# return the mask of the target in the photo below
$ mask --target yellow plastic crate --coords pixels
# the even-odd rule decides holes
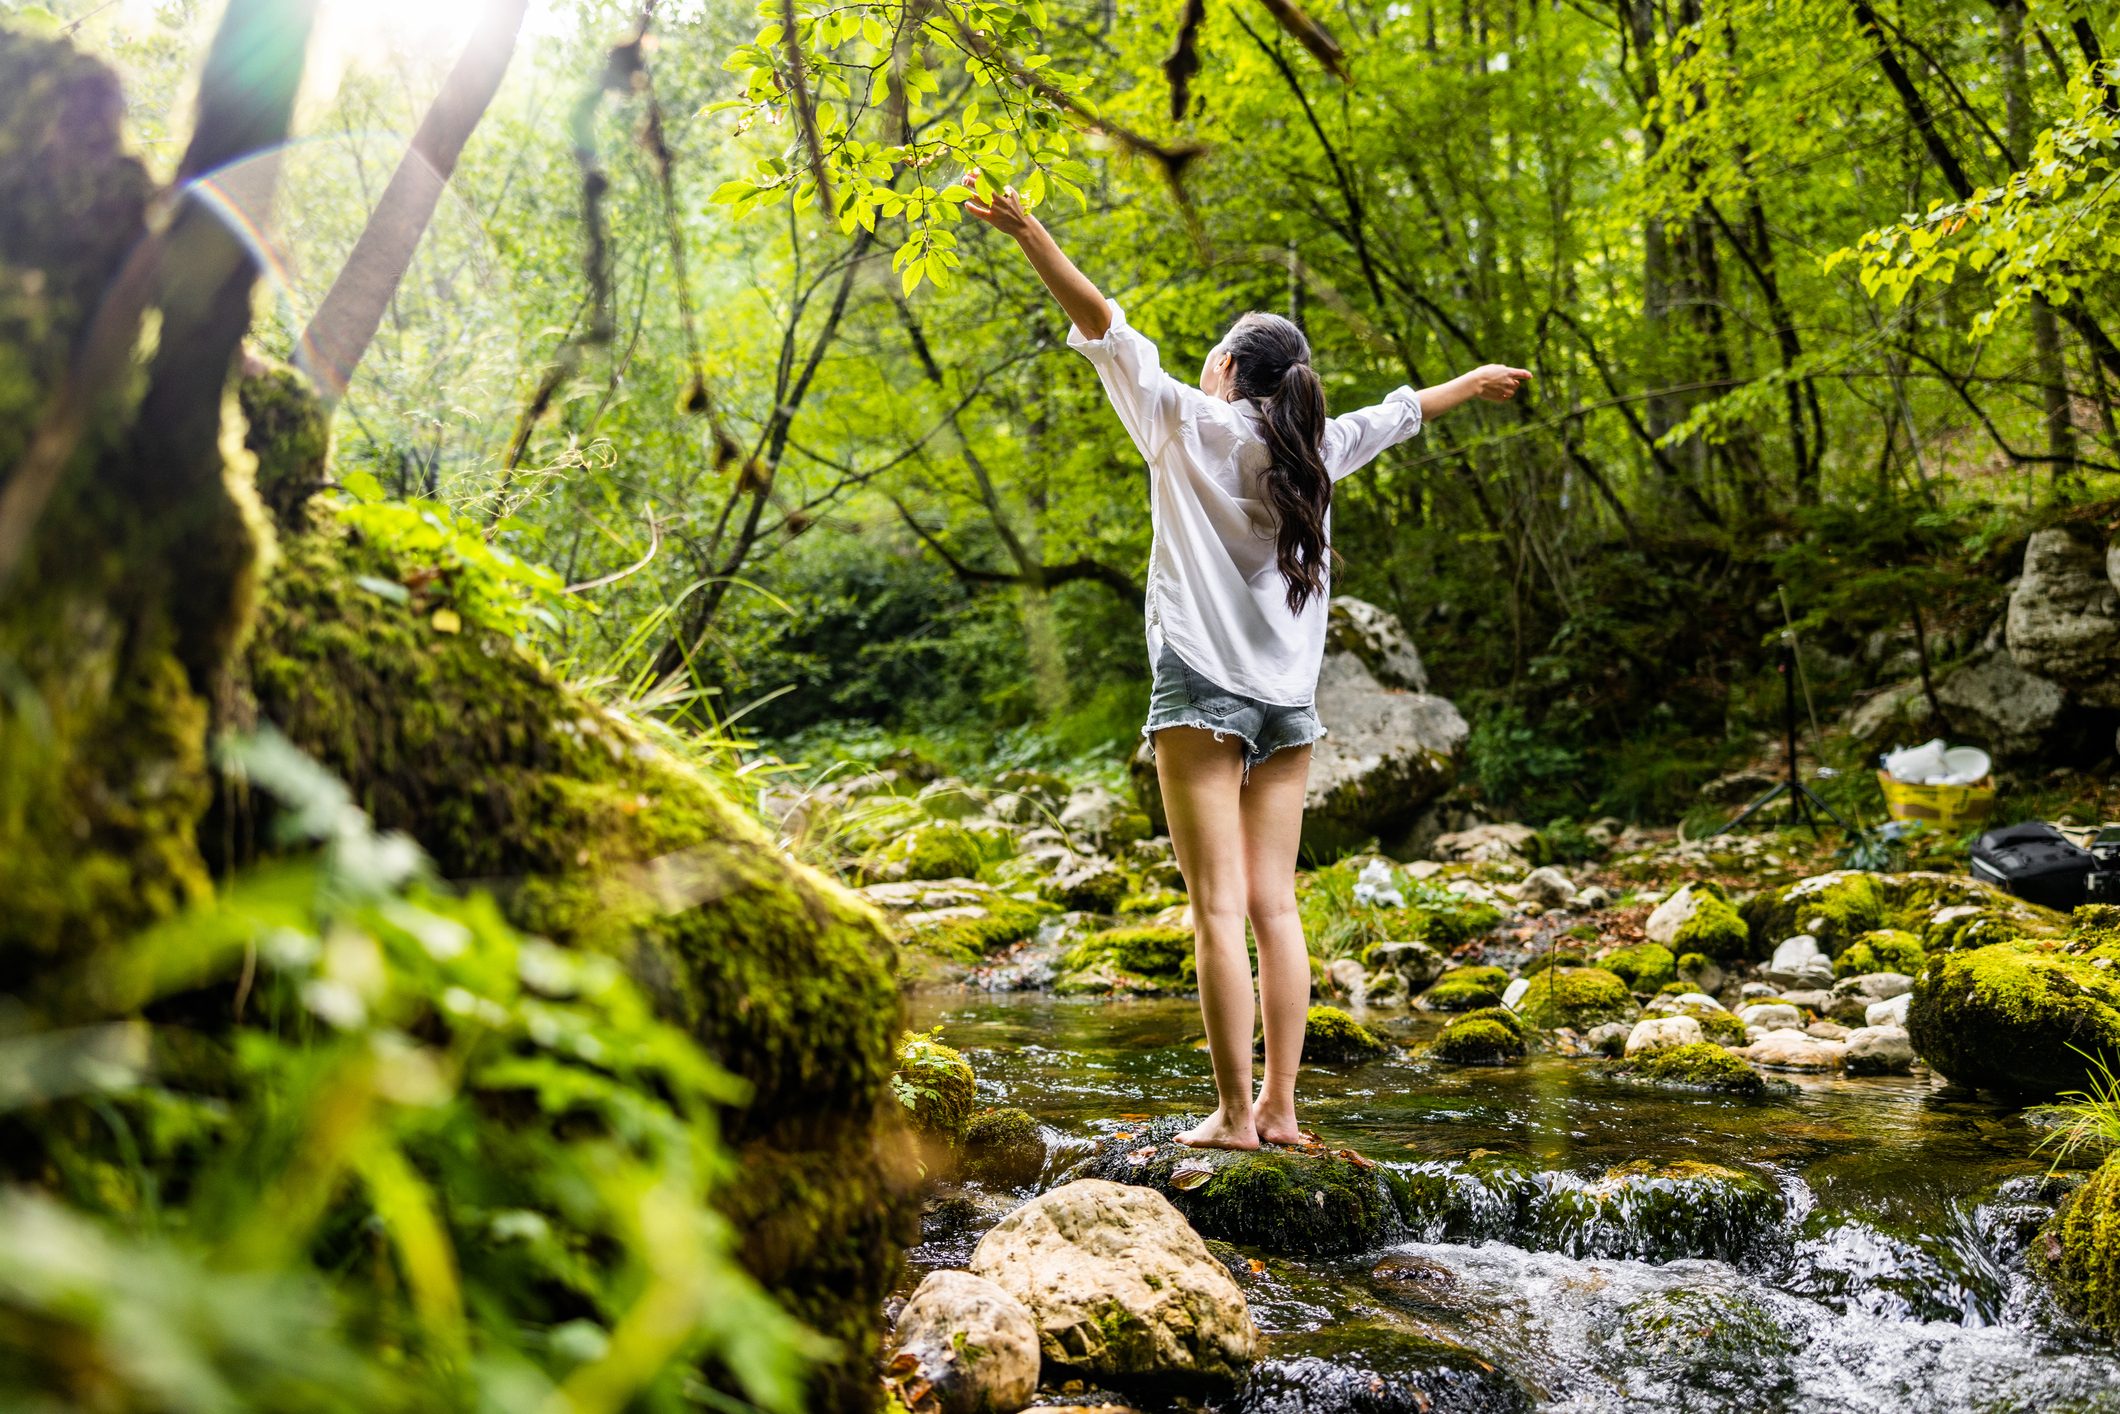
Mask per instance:
[[[1987,820],[1995,805],[1996,791],[1992,775],[1972,785],[1947,786],[1919,785],[1901,782],[1880,768],[1877,773],[1889,816],[1895,819],[1932,822],[1946,829],[1957,829]]]

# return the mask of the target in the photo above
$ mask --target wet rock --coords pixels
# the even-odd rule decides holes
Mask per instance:
[[[1385,687],[1418,693],[1428,692],[1429,679],[1415,644],[1396,615],[1352,596],[1342,595],[1330,599],[1327,632],[1327,652],[1343,652],[1357,659]]]
[[[1353,958],[1337,958],[1327,965],[1327,975],[1333,986],[1352,1003],[1361,1004],[1366,994],[1366,973],[1362,963]]]
[[[1496,1365],[1463,1348],[1389,1326],[1340,1326],[1329,1330],[1274,1337],[1239,1397],[1227,1407],[1231,1414],[1520,1414],[1529,1414],[1535,1403],[1523,1386]]]
[[[1798,1071],[1823,1071],[1841,1068],[1845,1049],[1843,1043],[1817,1039],[1795,1029],[1776,1029],[1768,1032],[1762,1039],[1736,1052],[1750,1062],[1771,1068]]]
[[[1005,1289],[1031,1312],[1046,1364],[1095,1379],[1171,1387],[1226,1387],[1235,1383],[1255,1356],[1259,1338],[1240,1289],[1177,1210],[1156,1192],[1139,1186],[1084,1179],[1050,1190],[1009,1214],[981,1240],[972,1257],[971,1270]]]
[[[987,1110],[971,1117],[964,1130],[963,1146],[965,1170],[971,1175],[1008,1187],[1024,1187],[1036,1182],[1044,1168],[1048,1149],[1043,1132],[1034,1117],[1017,1107]]]
[[[1429,1050],[1435,1059],[1454,1064],[1501,1064],[1521,1058],[1527,1053],[1527,1028],[1521,1018],[1505,1007],[1482,1009],[1457,1016],[1439,1034]]]
[[[2006,621],[2006,641],[2010,655],[2024,672],[2057,682],[2079,701],[2094,707],[2120,707],[2120,596],[2107,574],[2105,550],[2064,527],[2035,531],[2027,542],[2022,572],[2011,595]]]
[[[896,1327],[897,1369],[907,1357],[916,1362],[917,1375],[928,1383],[940,1414],[1016,1414],[1036,1393],[1041,1365],[1039,1333],[1028,1310],[1011,1294],[993,1282],[964,1271],[943,1270],[928,1274],[899,1315]]]
[[[1625,1353],[1626,1364],[1656,1383],[1682,1392],[1672,1407],[1688,1410],[1782,1410],[1797,1386],[1788,1361],[1805,1342],[1802,1336],[1785,1329],[1769,1306],[1728,1290],[1700,1291],[1681,1289],[1653,1294],[1632,1303],[1619,1313],[1606,1342]]]
[[[1602,1072],[1614,1079],[1671,1089],[1711,1092],[1755,1098],[1771,1093],[1767,1081],[1735,1052],[1705,1041],[1610,1064]]]
[[[1746,957],[1751,948],[1751,934],[1735,908],[1712,885],[1693,883],[1684,886],[1658,905],[1643,926],[1646,938],[1671,950],[1676,955],[1699,953],[1705,957],[1724,961]]]
[[[1364,961],[1372,967],[1397,973],[1403,979],[1409,992],[1418,992],[1433,984],[1450,968],[1449,960],[1439,951],[1422,941],[1392,941],[1375,944],[1365,952]]]
[[[1786,1029],[1801,1030],[1806,1023],[1800,1010],[1795,1006],[1779,1002],[1742,1005],[1737,1012],[1738,1019],[1748,1026],[1767,1031]]]
[[[1446,863],[1489,863],[1524,868],[1544,856],[1544,841],[1537,831],[1526,825],[1512,823],[1485,823],[1437,837],[1428,851],[1433,859]]]
[[[1605,1022],[1633,1019],[1637,1009],[1623,981],[1612,973],[1597,967],[1552,967],[1533,976],[1518,1009],[1530,1025],[1544,1029],[1566,1026],[1581,1031]]]
[[[1867,1026],[1850,1032],[1847,1037],[1843,1064],[1848,1073],[1860,1075],[1905,1073],[1911,1070],[1916,1058],[1908,1033],[1900,1026]]]
[[[1509,981],[1507,973],[1498,966],[1455,967],[1441,976],[1418,1000],[1423,1008],[1441,1011],[1467,1011],[1499,1004]]]
[[[1634,1024],[1624,1043],[1623,1054],[1627,1057],[1637,1057],[1701,1042],[1705,1039],[1700,1023],[1689,1016],[1680,1015],[1642,1020]]]
[[[1189,1148],[1174,1141],[1186,1121],[1167,1118],[1128,1132],[1127,1137],[1110,1139],[1090,1160],[1086,1170],[1095,1177],[1151,1187],[1169,1199],[1202,1234],[1276,1252],[1301,1254],[1354,1252],[1373,1249],[1406,1235],[1408,1214],[1424,1202],[1403,1172],[1362,1157],[1327,1151],[1274,1147],[1246,1153]],[[1436,1187],[1447,1186],[1437,1179],[1421,1181]]]
[[[1391,1051],[1390,1045],[1345,1012],[1329,1006],[1312,1006],[1307,1013],[1303,1054],[1305,1060],[1329,1064],[1347,1064],[1374,1058]]]
[[[1786,1217],[1786,1204],[1777,1187],[1754,1175],[1718,1164],[1684,1160],[1662,1166],[1640,1159],[1610,1168],[1596,1180],[1546,1172],[1535,1178],[1540,1193],[1525,1203],[1516,1244],[1581,1257],[1626,1258],[1658,1262],[1693,1257],[1735,1258],[1753,1251]]]
[[[2063,1200],[2030,1248],[2032,1270],[2048,1283],[2061,1307],[2107,1340],[2120,1340],[2120,1158],[2109,1158],[2072,1194]]]
[[[1620,1057],[1633,1030],[1633,1025],[1626,1022],[1608,1022],[1591,1028],[1583,1038],[1585,1046],[1590,1052],[1611,1057]]]
[[[2049,1094],[2087,1087],[2094,1077],[2093,1057],[2120,1066],[2120,944],[2077,938],[2073,946],[2027,939],[1932,957],[1915,983],[1905,1020],[1915,1050],[1931,1067],[1961,1084],[2006,1092]]]
[[[1566,875],[1553,866],[1543,866],[1529,872],[1519,884],[1519,896],[1524,901],[1548,909],[1561,909],[1573,906],[1577,898],[1577,891]]]
[[[1864,1015],[1865,1025],[1872,1027],[1887,1026],[1906,1028],[1912,997],[1910,992],[1868,1005]]]

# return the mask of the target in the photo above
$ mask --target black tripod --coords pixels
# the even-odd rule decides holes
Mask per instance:
[[[1816,836],[1820,831],[1815,813],[1822,813],[1852,835],[1862,833],[1838,814],[1800,779],[1797,745],[1796,677],[1795,640],[1793,630],[1781,634],[1778,670],[1784,682],[1784,732],[1787,778],[1746,806],[1743,811],[1717,831],[1712,838],[1735,829],[1776,800],[1786,796],[1789,802],[1789,824],[1807,824]]]

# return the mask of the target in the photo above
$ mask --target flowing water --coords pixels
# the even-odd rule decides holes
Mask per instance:
[[[2020,1114],[1921,1077],[1798,1079],[1795,1095],[1757,1103],[1638,1089],[1597,1078],[1583,1062],[1548,1057],[1505,1068],[1448,1068],[1405,1054],[1347,1067],[1305,1067],[1302,1118],[1327,1144],[1414,1166],[1457,1165],[1479,1149],[1531,1160],[1565,1184],[1634,1160],[1702,1160],[1752,1172],[1780,1190],[1783,1216],[1735,1251],[1655,1263],[1579,1253],[1655,1251],[1656,1241],[1546,1243],[1572,1250],[1530,1250],[1503,1238],[1403,1243],[1350,1258],[1297,1259],[1250,1251],[1247,1298],[1268,1340],[1266,1378],[1233,1406],[1249,1414],[1525,1408],[1565,1411],[2120,1411],[2120,1357],[2075,1337],[2023,1275],[2023,1249],[2051,1204],[2039,1131]],[[1065,1180],[1101,1140],[1157,1116],[1201,1113],[1213,1097],[1196,1004],[1187,998],[1111,1001],[935,989],[911,998],[914,1025],[937,1026],[976,1068],[981,1105],[1019,1105],[1046,1125],[1050,1152],[1041,1186]],[[985,1192],[974,1184],[935,1206],[913,1272],[963,1264],[982,1231],[1029,1192]],[[1396,1393],[1388,1352],[1441,1350],[1444,1342],[1496,1377]],[[1427,1039],[1435,1020],[1379,1015],[1367,1020],[1401,1043]]]

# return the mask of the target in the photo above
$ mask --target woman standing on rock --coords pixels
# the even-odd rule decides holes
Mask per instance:
[[[1196,389],[1162,371],[1157,351],[1068,259],[1010,189],[964,209],[1013,239],[1072,323],[1068,343],[1091,359],[1121,420],[1149,466],[1153,541],[1146,593],[1147,636],[1154,677],[1146,735],[1155,758],[1171,835],[1193,914],[1199,987],[1219,1101],[1216,1113],[1178,1138],[1187,1144],[1238,1149],[1301,1141],[1294,1096],[1309,1001],[1310,968],[1293,886],[1312,743],[1325,733],[1312,705],[1326,634],[1331,487],[1439,414],[1476,397],[1508,401],[1530,373],[1489,364],[1434,388],[1398,388],[1377,406],[1330,419],[1304,334],[1291,322],[1273,314],[1246,313],[1208,354]],[[1257,945],[1267,1070],[1256,1101],[1251,1089],[1254,992],[1244,935],[1247,916]]]

